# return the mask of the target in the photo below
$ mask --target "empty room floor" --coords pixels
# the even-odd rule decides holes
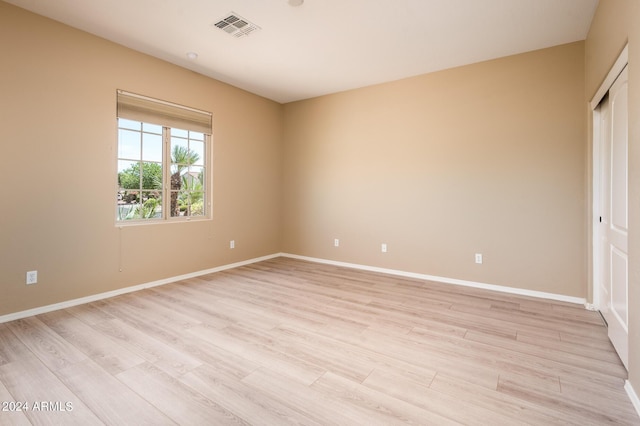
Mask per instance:
[[[585,310],[582,306],[356,270],[280,257],[275,259],[28,318],[0,324],[0,424],[133,424],[140,425],[287,424],[350,425],[401,424],[540,424],[640,424],[640,420],[623,388],[627,373],[610,344],[600,314]]]

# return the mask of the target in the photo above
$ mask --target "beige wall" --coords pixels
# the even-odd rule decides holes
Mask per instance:
[[[629,46],[629,185],[629,302],[630,309],[629,328],[629,379],[636,393],[640,392],[640,308],[640,245],[640,75],[640,2],[636,0],[601,0],[593,21],[585,44],[586,64],[586,97],[589,101],[594,95],[627,42]]]
[[[0,2],[0,151],[4,180],[0,213],[0,315],[205,269],[279,252],[280,240],[282,105],[259,97]],[[114,221],[116,128],[115,111],[116,89],[122,89],[211,111],[214,118],[213,221],[117,228]],[[28,288],[25,284],[25,272],[38,269],[39,283]],[[233,237],[237,248],[231,251],[227,245]]]
[[[285,105],[285,135],[283,233],[283,251],[295,254],[586,298],[586,126],[584,90],[584,42],[576,43]],[[474,264],[474,253],[484,254],[484,265]],[[381,253],[380,243],[388,243],[388,254]],[[340,238],[340,248],[333,247],[333,238]]]

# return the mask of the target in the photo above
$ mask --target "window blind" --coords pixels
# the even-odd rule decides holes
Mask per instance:
[[[212,114],[208,112],[140,95],[118,90],[117,93],[117,117],[121,118],[151,123],[169,127],[176,128],[204,133],[210,135],[212,134]]]

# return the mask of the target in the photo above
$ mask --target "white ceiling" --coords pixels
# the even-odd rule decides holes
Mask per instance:
[[[286,0],[4,0],[10,3],[105,38],[282,103],[323,95],[585,39],[597,4],[599,0],[307,0],[299,7],[291,7]],[[236,38],[215,27],[215,23],[232,11],[262,28],[246,37]],[[197,52],[197,60],[188,60],[186,52]]]

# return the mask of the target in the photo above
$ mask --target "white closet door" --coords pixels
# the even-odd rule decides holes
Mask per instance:
[[[624,364],[628,369],[628,72],[626,66],[608,92],[608,98],[601,104],[602,130],[601,172],[602,218],[601,228],[602,268],[601,311],[608,324],[608,335]]]

